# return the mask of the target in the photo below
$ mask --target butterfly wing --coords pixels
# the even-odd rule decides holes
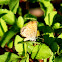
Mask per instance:
[[[37,21],[32,21],[28,22],[27,26],[23,27],[21,30],[21,35],[27,38],[23,39],[26,41],[26,40],[30,40],[35,41],[36,40],[37,28]]]

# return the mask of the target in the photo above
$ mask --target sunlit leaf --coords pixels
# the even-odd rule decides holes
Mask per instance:
[[[47,16],[46,14],[46,16],[44,20],[45,20],[46,25],[47,25],[51,26],[53,22],[53,20],[54,16],[58,13],[55,11],[50,12]]]
[[[9,5],[10,10],[15,14],[16,14],[19,4],[19,0],[10,0]]]
[[[31,58],[34,59],[38,51],[39,47],[39,45],[36,45],[33,49],[32,51]]]
[[[11,62],[15,60],[16,62],[17,58],[18,58],[20,57],[16,55],[16,54],[8,52],[6,52],[2,55],[0,55],[0,61],[3,62]]]
[[[4,31],[4,32],[8,31],[8,28],[5,21],[1,18],[0,19],[0,20],[2,27]]]
[[[62,39],[62,33],[57,37],[60,38]]]
[[[16,22],[18,27],[21,28],[23,27],[24,23],[24,21],[22,17],[20,16],[19,15],[17,22]]]
[[[53,25],[53,29],[59,29],[60,27],[60,23],[56,23]]]
[[[52,53],[51,49],[47,46],[47,45],[43,44],[38,48],[40,48],[36,57],[36,59],[45,59],[50,57]]]
[[[10,0],[0,0],[0,5],[6,4],[7,5],[8,4]]]
[[[20,43],[20,44],[17,43],[23,41],[23,37],[22,39],[18,34],[15,38],[15,43],[14,43],[16,51],[20,54],[22,54],[23,50],[23,44]]]

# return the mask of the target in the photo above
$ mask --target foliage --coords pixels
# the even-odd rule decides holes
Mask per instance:
[[[49,58],[49,62],[61,62],[62,60],[62,16],[59,14],[57,14],[57,11],[53,11],[54,7],[53,4],[49,1],[51,0],[26,0],[29,2],[34,3],[38,2],[40,6],[40,8],[44,11],[44,15],[39,18],[44,19],[39,21],[38,18],[38,17],[35,16],[29,13],[30,8],[25,15],[24,13],[23,15],[23,9],[25,10],[26,8],[22,8],[19,4],[19,3],[22,4],[18,1],[20,0],[0,0],[0,38],[1,36],[0,42],[0,46],[5,49],[6,50],[5,53],[1,55],[0,56],[0,61],[3,62],[19,62],[17,61],[24,62],[29,62],[29,60],[31,57],[34,61],[35,59],[39,60],[40,59],[45,61],[43,62],[45,62],[47,61],[45,60]],[[35,21],[33,20],[37,20],[38,31],[37,35],[39,35],[36,41],[37,42],[32,41],[28,41],[24,42],[24,38],[20,35],[20,31],[23,26],[27,26],[25,25],[29,22],[27,21]],[[13,49],[13,53],[8,51],[5,48],[6,46],[6,44],[9,49]],[[61,5],[59,11],[61,11],[62,13],[62,7]],[[8,7],[8,8],[6,7],[7,5]]]

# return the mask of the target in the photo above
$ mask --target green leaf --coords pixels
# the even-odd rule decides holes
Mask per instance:
[[[19,6],[19,0],[10,0],[9,4],[9,8],[15,15]]]
[[[58,23],[62,24],[62,16],[59,14],[57,14],[55,15],[53,21],[54,19],[53,24]]]
[[[54,7],[53,6],[51,2],[50,4],[50,1],[43,0],[39,0],[40,2],[41,7],[44,11],[44,15],[48,15],[49,13],[53,11]]]
[[[0,36],[3,36],[4,33],[8,31],[8,28],[5,21],[1,18],[0,19]]]
[[[50,57],[52,53],[51,49],[47,46],[47,45],[44,44],[40,45],[39,49],[40,48],[36,57],[36,59],[45,59]]]
[[[45,20],[46,25],[47,25],[51,26],[53,22],[53,20],[54,16],[58,13],[55,11],[53,11],[48,14],[50,15],[47,14],[44,20]]]
[[[26,59],[23,59],[19,62],[26,62]]]
[[[26,22],[28,20],[33,20],[31,21],[36,20],[38,19],[34,16],[30,14],[25,14],[24,17],[24,22]]]
[[[38,22],[38,30],[41,31],[42,31],[45,25],[43,24],[45,23]]]
[[[34,59],[38,51],[39,47],[39,45],[36,45],[33,49],[32,51],[31,58]]]
[[[29,54],[30,52],[30,55],[33,49],[34,48],[33,43],[29,42],[31,43],[27,43],[27,50]]]
[[[55,29],[59,29],[60,27],[60,22],[59,24],[58,22],[54,24],[52,28]]]
[[[20,16],[19,15],[17,22],[16,22],[18,27],[21,28],[23,27],[24,23],[24,21],[22,17]]]
[[[29,62],[29,55],[27,55],[27,57],[26,62]]]
[[[62,33],[57,37],[60,38],[62,39]]]
[[[13,46],[13,41],[11,39],[10,42],[7,44],[9,48],[12,48]]]
[[[43,36],[44,38],[44,42],[49,46],[53,43],[55,39],[53,37],[49,37],[49,35],[45,35]]]
[[[52,51],[52,54],[50,58],[49,57],[49,62],[53,62],[53,56],[54,56]]]
[[[57,52],[58,48],[58,44],[56,42],[52,42],[54,43],[51,43],[50,47],[53,52]]]
[[[6,9],[0,9],[0,14],[6,13],[8,13],[4,15],[3,14],[2,19],[4,19],[7,24],[12,25],[15,23],[15,18],[14,14],[10,11],[9,11]]]
[[[1,18],[0,19],[1,25],[4,31],[4,32],[8,31],[8,28],[5,21]]]
[[[49,2],[51,1],[39,0],[41,2],[46,6],[44,7],[52,7],[53,5]]]
[[[6,43],[8,43],[13,36],[17,33],[18,33],[20,29],[15,25],[14,24],[11,28],[11,29],[4,33],[4,35],[1,40],[0,42],[0,46],[3,47],[4,47]],[[16,28],[15,29],[15,27],[16,27]]]
[[[4,5],[3,4],[7,5],[8,4],[10,0],[0,0],[0,5]]]
[[[29,62],[29,55],[27,53],[27,57],[26,57],[19,62]]]
[[[6,53],[2,55],[0,55],[0,61],[3,62],[11,62],[15,60],[15,62],[17,58],[18,58],[20,57],[16,55],[16,54],[8,52],[4,52]]]
[[[40,28],[43,33],[43,35],[49,35],[49,37],[53,37],[54,39],[53,29],[52,31],[51,27],[47,26],[43,26]],[[42,28],[44,29],[41,29]]]
[[[42,33],[52,33],[54,31],[50,28],[52,27],[46,26],[44,26],[42,31],[44,32]]]
[[[21,17],[22,13],[22,8],[20,7],[19,6],[17,11],[18,15],[20,15]]]
[[[2,37],[4,33],[3,32],[0,26],[0,36]]]
[[[19,44],[17,43],[23,41],[23,37],[22,39],[18,34],[15,38],[15,43],[14,43],[16,51],[20,54],[24,53],[23,52],[23,44],[21,43]]]

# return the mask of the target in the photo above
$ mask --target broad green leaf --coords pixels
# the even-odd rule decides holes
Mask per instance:
[[[53,27],[51,28],[55,29],[59,29],[60,27],[60,23],[55,23]]]
[[[49,2],[51,1],[39,0],[41,2],[46,6],[44,7],[53,7],[53,5]]]
[[[0,55],[0,62],[11,62],[15,60],[15,62],[17,58],[18,58],[20,57],[16,55],[16,54],[8,52],[6,52],[2,55]]]
[[[19,62],[26,62],[26,59],[23,59]]]
[[[27,43],[27,50],[29,54],[30,52],[30,55],[33,49],[34,48],[33,43],[29,42],[31,43]]]
[[[21,28],[23,27],[24,23],[24,21],[22,17],[20,16],[19,15],[17,22],[16,22],[18,27]]]
[[[23,44],[21,43],[19,44],[17,43],[23,41],[23,37],[22,39],[19,35],[16,35],[15,39],[15,43],[14,43],[16,51],[20,54],[24,53],[23,52]]]
[[[47,25],[51,26],[53,22],[53,20],[54,16],[58,13],[55,11],[50,12],[47,16],[46,14],[46,16],[44,20],[45,20],[46,25]]]
[[[10,0],[0,0],[0,5],[6,4],[7,5],[8,4]]]
[[[0,36],[4,36],[3,35],[7,30],[8,32],[8,28],[5,21],[1,18],[0,19]]]
[[[40,2],[41,7],[44,11],[44,14],[47,15],[48,15],[48,13],[52,12],[54,8],[52,4],[51,2],[50,4],[50,1],[43,0],[39,0]]]
[[[13,62],[18,62],[19,61],[18,57],[17,59],[10,61]]]
[[[7,13],[8,13],[8,10],[6,9],[0,9],[0,14]]]
[[[0,9],[0,14],[6,13],[8,13],[4,15],[3,14],[2,19],[4,19],[7,24],[12,25],[15,23],[15,18],[14,14],[10,11],[9,11],[6,9]]]
[[[34,59],[39,49],[39,45],[36,45],[33,49],[32,51],[31,58]]]
[[[8,31],[8,28],[5,21],[1,18],[0,17],[0,22],[2,27],[4,31],[4,32]]]
[[[36,59],[45,59],[50,57],[52,53],[51,49],[47,46],[47,45],[44,44],[40,45],[39,49],[40,48],[36,57]]]
[[[62,39],[62,33],[57,37],[60,38]]]
[[[10,10],[15,14],[16,14],[19,4],[19,0],[10,0],[9,5]]]

